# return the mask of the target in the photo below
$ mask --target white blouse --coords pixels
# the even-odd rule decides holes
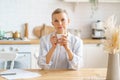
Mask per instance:
[[[73,58],[70,62],[67,54],[67,53],[63,46],[57,45],[57,46],[52,56],[51,60],[49,64],[46,64],[46,56],[48,52],[52,46],[51,42],[50,41],[50,36],[56,33],[54,32],[46,36],[41,37],[40,40],[40,51],[38,59],[38,64],[40,68],[45,69],[72,69],[76,70],[80,69],[83,65],[83,43],[81,39],[76,36],[75,36],[70,33],[68,33],[68,36],[69,46],[73,53]]]

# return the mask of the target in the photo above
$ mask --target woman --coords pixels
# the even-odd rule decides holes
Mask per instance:
[[[83,48],[83,44],[81,39],[73,35],[68,32],[67,31],[67,27],[70,21],[68,15],[66,11],[59,8],[55,10],[52,14],[52,24],[55,28],[56,31],[46,36],[43,36],[40,40],[40,53],[38,59],[38,65],[43,69],[72,69],[77,70],[81,68],[83,64],[83,58],[82,53],[83,49],[81,48]],[[59,36],[61,37],[59,39],[58,36]],[[63,35],[61,36],[59,35]]]

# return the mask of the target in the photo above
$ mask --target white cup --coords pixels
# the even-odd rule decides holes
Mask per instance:
[[[60,39],[62,38],[63,34],[57,34],[58,43],[62,42],[61,41]]]
[[[57,38],[59,39],[62,38],[63,34],[57,34]]]

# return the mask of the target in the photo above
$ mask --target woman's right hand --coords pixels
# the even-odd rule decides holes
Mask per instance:
[[[54,49],[57,45],[57,38],[54,34],[54,36],[51,36],[50,40],[52,45],[53,48],[54,46]]]

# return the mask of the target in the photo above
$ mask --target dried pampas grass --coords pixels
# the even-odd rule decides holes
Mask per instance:
[[[104,24],[105,30],[105,35],[106,39],[103,41],[104,49],[107,53],[112,54],[114,54],[120,52],[120,26],[118,26],[116,25],[116,21],[115,16],[112,16],[109,18],[108,19]]]

